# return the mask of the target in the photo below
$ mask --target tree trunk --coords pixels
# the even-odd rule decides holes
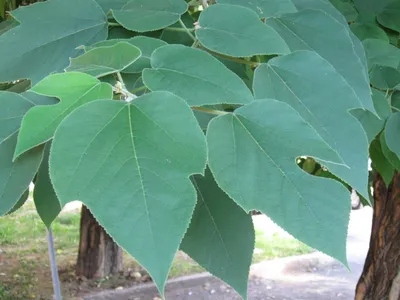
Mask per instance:
[[[83,276],[87,278],[100,278],[117,273],[122,270],[122,250],[112,239],[98,223],[90,211],[86,206],[82,206],[80,226],[80,241],[79,248],[76,271],[76,276]]]
[[[389,187],[386,186],[380,174],[376,174],[374,180],[374,210],[372,228],[369,251],[365,263],[363,271],[356,288],[356,300],[400,300],[400,173],[396,172]]]

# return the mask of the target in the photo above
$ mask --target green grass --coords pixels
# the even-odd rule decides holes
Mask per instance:
[[[23,207],[13,214],[0,218],[0,248],[3,252],[0,256],[0,263],[3,257],[4,264],[0,266],[0,300],[45,299],[52,294],[52,290],[48,260],[46,229],[36,212],[33,202],[29,200]],[[73,273],[79,241],[79,229],[80,215],[78,210],[61,214],[55,221],[52,226],[57,254],[57,259],[60,271],[69,274],[68,283],[64,282],[63,287],[67,289],[77,289],[76,284],[72,288],[70,283]],[[286,236],[277,234],[269,235],[260,230],[256,229],[256,235],[255,252],[253,256],[253,263],[275,258],[310,253],[312,249],[298,241]],[[171,268],[169,278],[201,272],[205,270],[183,253],[178,253]],[[124,269],[133,269],[145,273],[131,256],[125,253],[124,258]],[[102,281],[103,288],[107,288],[107,279]],[[125,284],[119,281],[118,285]],[[63,292],[68,295],[68,290]],[[126,282],[127,285],[133,282]]]

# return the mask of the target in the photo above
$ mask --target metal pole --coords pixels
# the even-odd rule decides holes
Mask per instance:
[[[48,248],[49,256],[51,271],[53,287],[55,300],[62,300],[60,285],[60,281],[59,279],[57,266],[55,254],[54,243],[53,237],[52,230],[50,227],[47,232],[47,236]]]

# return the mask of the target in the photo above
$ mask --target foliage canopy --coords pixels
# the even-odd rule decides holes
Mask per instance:
[[[34,200],[43,222],[49,227],[63,206],[74,199],[82,201],[112,237],[147,269],[162,295],[173,257],[178,249],[183,250],[205,268],[232,286],[243,298],[247,298],[247,283],[254,245],[254,231],[250,210],[261,211],[296,238],[346,264],[346,239],[350,210],[350,189],[357,190],[365,202],[371,202],[368,185],[368,158],[389,184],[395,169],[400,169],[400,52],[398,48],[400,11],[398,1],[303,0],[211,1],[209,6],[198,0],[49,0],[16,9],[0,16],[0,87],[0,215],[11,213],[25,202],[30,181],[35,183]],[[0,0],[0,12],[5,10],[4,1]]]

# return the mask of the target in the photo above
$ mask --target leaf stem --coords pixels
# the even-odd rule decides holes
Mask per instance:
[[[116,92],[122,94],[124,97],[126,102],[129,102],[136,98],[137,98],[137,96],[127,90],[121,74],[120,72],[115,73],[117,74],[118,81],[116,85],[115,90]]]
[[[56,300],[62,300],[60,284],[58,273],[56,260],[55,253],[53,236],[51,227],[49,227],[47,231],[47,237],[49,256],[51,270],[52,282],[53,284],[54,296]]]
[[[175,31],[184,32],[188,31],[190,32],[194,32],[195,30],[195,28],[185,28],[187,29],[183,28],[171,27],[168,27],[164,28],[164,30]]]
[[[398,112],[400,112],[400,109],[394,106],[391,106],[392,109]]]
[[[187,34],[194,40],[192,41],[197,41],[197,39],[196,38],[186,26],[180,18],[179,21],[179,22],[182,27]]]
[[[193,106],[192,109],[198,111],[207,113],[217,115],[225,115],[230,113],[228,112],[218,110],[210,109],[209,108]]]
[[[108,22],[108,25],[112,27],[121,27],[122,25],[118,23],[114,22]]]
[[[255,62],[246,60],[241,58],[233,57],[229,56],[214,52],[203,47],[200,47],[204,50],[215,56],[229,60],[235,62],[242,64],[249,65],[253,67],[256,67],[260,65],[262,63],[258,62]]]

